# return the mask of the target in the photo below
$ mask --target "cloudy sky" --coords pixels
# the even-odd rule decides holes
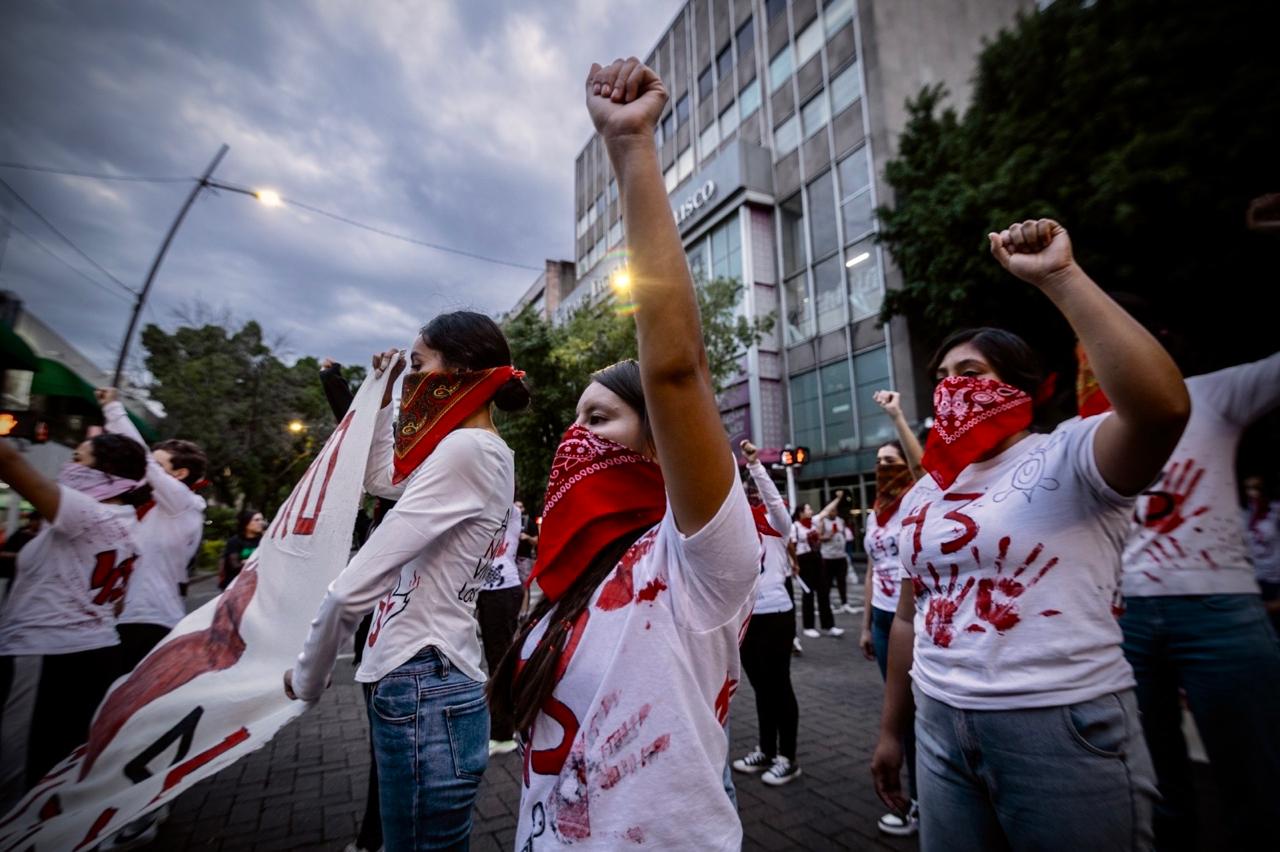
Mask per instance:
[[[591,131],[580,84],[591,61],[647,52],[680,6],[679,0],[444,0],[259,3],[81,2],[48,0],[0,6],[0,162],[121,175],[195,177],[225,141],[231,148],[214,177],[233,184],[277,189],[281,195],[416,238],[539,268],[545,258],[573,258],[573,160]],[[406,343],[423,322],[439,311],[463,307],[494,313],[511,306],[538,272],[486,263],[377,236],[290,206],[269,209],[245,195],[205,193],[190,212],[159,274],[144,320],[171,327],[178,312],[200,303],[241,320],[256,319],[295,356],[307,354],[354,362],[387,345]],[[0,288],[15,291],[32,311],[104,368],[112,367],[132,299],[0,187],[0,235],[8,231],[0,264]],[[0,177],[123,284],[137,288],[191,184],[101,181],[0,167]]]

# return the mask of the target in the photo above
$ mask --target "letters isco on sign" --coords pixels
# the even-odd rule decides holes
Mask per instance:
[[[683,224],[685,220],[697,210],[703,206],[714,196],[716,188],[714,181],[709,180],[680,204],[672,208],[677,225]]]

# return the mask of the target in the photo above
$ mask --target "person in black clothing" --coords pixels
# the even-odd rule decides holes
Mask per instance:
[[[247,509],[239,513],[237,520],[237,533],[227,540],[224,550],[219,578],[219,588],[225,590],[240,572],[245,562],[259,546],[266,524],[264,516],[259,512]]]
[[[20,550],[39,533],[41,525],[41,518],[39,514],[33,511],[27,511],[21,515],[21,525],[0,547],[0,579],[7,579],[12,581],[15,577],[17,555]]]

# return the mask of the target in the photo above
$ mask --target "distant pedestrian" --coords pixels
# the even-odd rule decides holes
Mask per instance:
[[[251,509],[245,509],[238,513],[236,521],[236,531],[225,543],[220,565],[218,585],[224,591],[240,573],[245,563],[259,546],[268,522],[261,512]]]

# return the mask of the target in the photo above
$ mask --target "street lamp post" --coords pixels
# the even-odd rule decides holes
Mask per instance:
[[[142,289],[138,295],[119,354],[113,378],[113,387],[120,387],[124,365],[126,361],[133,334],[158,270],[175,235],[190,208],[199,194],[209,183],[209,179],[229,149],[229,145],[223,144],[187,198],[169,229],[150,268]]]

